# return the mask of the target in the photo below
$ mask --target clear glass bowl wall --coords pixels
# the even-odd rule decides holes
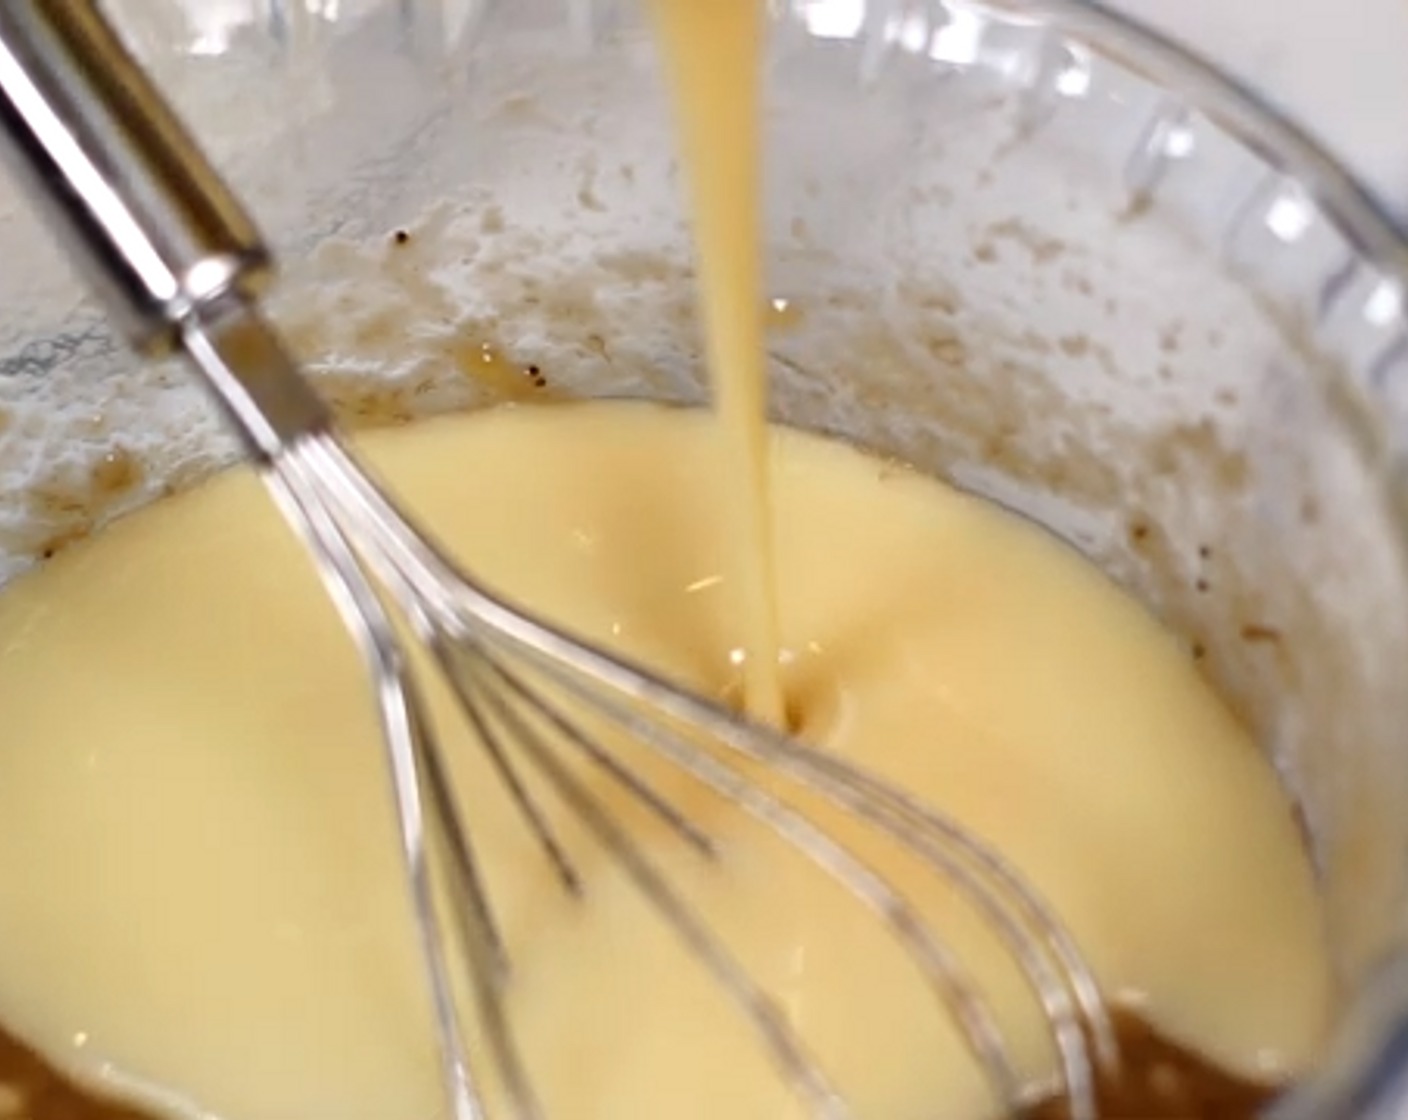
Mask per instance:
[[[769,345],[777,415],[894,454],[1013,506],[1071,540],[1166,619],[1257,733],[1297,798],[1323,879],[1347,1001],[1372,987],[1389,1022],[1405,1004],[1380,979],[1400,958],[1408,909],[1408,561],[1398,456],[1408,408],[1403,245],[1335,169],[1287,130],[1170,52],[1079,4],[778,0],[771,71],[768,262],[772,295],[788,303]],[[554,387],[575,394],[702,399],[687,230],[653,51],[634,5],[572,0],[185,0],[126,0],[109,6],[266,225],[285,262],[275,308],[319,382],[351,421],[378,422],[488,402],[512,388],[470,374],[487,352],[542,369]],[[229,462],[234,451],[205,400],[178,368],[142,369],[123,352],[11,190],[0,193],[0,580],[107,518]]]

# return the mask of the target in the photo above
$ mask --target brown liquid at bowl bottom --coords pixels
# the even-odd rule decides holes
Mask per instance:
[[[1135,1016],[1116,1014],[1115,1021],[1122,1063],[1122,1076],[1104,1079],[1099,1088],[1099,1116],[1104,1120],[1255,1120],[1278,1095],[1283,1087],[1237,1079],[1160,1036]],[[1053,1099],[1024,1113],[1019,1120],[1070,1120],[1065,1100]]]
[[[1101,1120],[1252,1120],[1277,1096],[1278,1089],[1235,1079],[1163,1039],[1136,1018],[1125,1016],[1116,1019],[1125,1074],[1100,1086]],[[129,1106],[108,1102],[80,1091],[8,1035],[0,1031],[0,1120],[153,1120],[146,1114]],[[1069,1113],[1063,1100],[1051,1100],[1025,1113],[1019,1120],[1068,1120]]]

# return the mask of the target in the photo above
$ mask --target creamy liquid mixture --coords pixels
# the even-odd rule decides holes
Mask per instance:
[[[499,411],[368,437],[367,452],[477,574],[543,614],[775,722],[787,711],[802,733],[899,779],[999,845],[1065,917],[1111,996],[1163,1035],[1245,1079],[1276,1082],[1306,1067],[1326,1029],[1330,984],[1311,872],[1272,772],[1167,636],[1081,561],[1033,528],[938,484],[833,443],[764,429],[757,201],[757,0],[656,0],[697,214],[708,347],[723,418],[620,403]],[[435,1057],[399,869],[378,738],[359,664],[307,564],[253,478],[234,474],[119,524],[0,597],[0,813],[7,835],[0,861],[0,1018],[83,1080],[163,1092],[149,1103],[207,1109],[229,1120],[426,1120],[442,1115]],[[434,695],[518,963],[512,1013],[552,1119],[783,1118],[798,1114],[747,1028],[608,860],[588,860],[586,903],[562,894],[490,776],[460,717]],[[625,818],[780,1001],[861,1115],[890,1120],[990,1115],[986,1084],[916,971],[864,908],[698,789],[660,778],[724,846],[721,864],[709,866],[622,805]],[[1040,1017],[1007,958],[971,912],[899,854],[855,837],[931,916],[994,998],[1025,1077],[1048,1087],[1055,1069]]]
[[[173,1087],[228,1119],[437,1117],[438,1086],[375,729],[359,664],[306,562],[254,479],[238,473],[118,524],[0,597],[0,709],[6,713],[6,749],[0,752],[0,816],[7,824],[0,874],[0,1006],[14,1029],[90,1075],[112,1068]],[[773,472],[787,688],[809,735],[898,779],[950,810],[1009,854],[1066,918],[1112,996],[1241,1076],[1278,1078],[1311,1059],[1325,1023],[1328,983],[1312,878],[1275,777],[1170,638],[1085,563],[1033,527],[934,482],[817,438],[787,435],[774,442]],[[738,685],[732,650],[743,623],[728,573],[734,494],[718,477],[716,431],[709,415],[624,403],[498,411],[415,426],[366,440],[374,461],[478,573],[546,615],[721,696]],[[563,896],[495,786],[462,721],[441,704],[482,850],[519,955],[513,1010],[554,1118],[792,1117],[753,1036],[607,861],[589,864],[587,904]],[[786,1007],[865,1116],[894,1120],[985,1115],[985,1086],[916,972],[864,908],[690,788],[678,794],[725,846],[719,870],[669,842],[660,854]],[[970,912],[892,853],[877,852],[992,989],[1027,1075],[1042,1082],[1053,1070],[1036,1014],[1002,954]]]

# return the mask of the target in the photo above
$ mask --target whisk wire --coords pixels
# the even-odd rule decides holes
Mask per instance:
[[[428,643],[448,680],[459,707],[489,758],[497,776],[507,789],[514,805],[524,818],[563,887],[571,894],[581,895],[583,887],[581,875],[552,824],[528,790],[508,752],[502,738],[474,700],[470,683],[474,667],[468,658],[459,655],[437,634],[432,634]]]
[[[1054,1028],[1063,1032],[1068,1080],[1082,1072],[1089,1081],[1090,1063],[1081,1056],[1086,1037],[1093,1045],[1097,1066],[1106,1073],[1117,1073],[1120,1060],[1114,1030],[1095,978],[1065,924],[1040,894],[1027,884],[995,847],[912,795],[823,751],[795,755],[792,744],[778,744],[779,751],[794,753],[795,763],[819,771],[830,771],[842,780],[841,791],[850,783],[890,811],[901,831],[891,833],[953,875],[971,901],[996,923],[1008,947],[1031,976]],[[989,875],[1002,893],[990,892],[961,860],[966,859]],[[1000,909],[1003,901],[1016,912],[1009,915]]]
[[[462,979],[468,982],[478,1014],[477,1025],[481,1028],[514,1117],[524,1120],[543,1120],[543,1112],[516,1044],[504,1004],[513,962],[495,915],[491,895],[481,871],[471,835],[455,803],[439,736],[427,733],[421,741],[427,784],[437,826],[433,834],[450,866],[450,873],[434,877],[447,897],[447,908],[457,940],[468,957],[469,968],[463,973],[453,969],[443,970],[452,982]],[[438,909],[416,914],[417,921],[430,925],[441,920]],[[485,1090],[475,1085],[476,1106],[487,1113]],[[423,707],[417,717],[428,726],[429,714]],[[455,988],[449,988],[448,996],[455,1001]]]
[[[700,855],[712,859],[718,855],[716,842],[691,821],[686,813],[616,758],[603,744],[600,738],[586,731],[579,722],[569,718],[561,708],[533,690],[520,675],[505,665],[503,660],[482,649],[478,654],[479,672],[492,678],[497,685],[514,697],[627,792],[653,816]],[[536,735],[532,727],[520,722],[518,726],[527,735]]]
[[[436,916],[431,869],[427,854],[427,816],[419,777],[426,744],[422,708],[389,617],[355,552],[299,460],[300,440],[266,463],[265,482],[293,529],[308,541],[326,588],[357,645],[373,687],[392,784],[402,858],[435,1022],[443,1079],[454,1120],[489,1120],[471,1072],[446,949],[448,938]]]
[[[490,895],[469,833],[455,805],[453,792],[437,736],[427,736],[423,748],[426,767],[426,782],[436,814],[442,841],[456,875],[448,875],[449,883],[460,883],[460,903],[466,907],[473,920],[473,928],[485,941],[490,977],[499,989],[506,983],[512,966],[511,958],[490,904]]]
[[[802,1099],[814,1120],[850,1120],[851,1114],[785,1016],[764,989],[756,983],[723,942],[652,863],[602,803],[537,736],[525,735],[519,742],[562,801],[572,809],[719,984],[745,1014],[787,1080]],[[521,727],[521,719],[494,690],[483,689],[483,699],[505,723]]]

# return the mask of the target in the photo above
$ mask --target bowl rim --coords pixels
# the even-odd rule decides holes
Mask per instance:
[[[1005,14],[1010,18],[1039,17],[1069,36],[1088,40],[1106,49],[1111,57],[1165,90],[1174,91],[1185,106],[1197,110],[1251,150],[1271,168],[1285,172],[1305,189],[1311,201],[1339,225],[1353,247],[1366,258],[1408,282],[1408,231],[1399,226],[1356,174],[1346,168],[1309,130],[1271,102],[1266,94],[1206,60],[1202,55],[1139,18],[1113,8],[1108,0],[941,0],[947,6]]]

